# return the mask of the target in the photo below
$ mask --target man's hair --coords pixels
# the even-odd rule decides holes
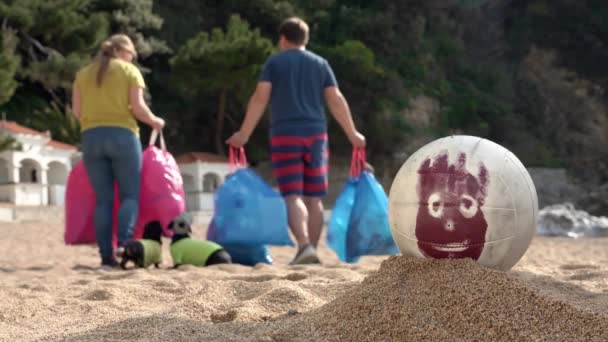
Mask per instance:
[[[302,46],[307,44],[309,39],[309,28],[306,22],[301,19],[297,17],[291,17],[282,22],[279,28],[279,35],[283,36],[291,43],[295,45]]]

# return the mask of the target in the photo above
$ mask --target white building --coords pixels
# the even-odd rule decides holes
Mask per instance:
[[[184,183],[184,189],[186,196],[187,211],[194,211],[213,210],[214,206],[214,194],[217,189],[224,181],[226,177],[230,172],[229,160],[226,157],[210,153],[202,152],[190,152],[176,157],[176,161],[180,169]]]
[[[50,134],[37,131],[10,121],[0,121],[0,137],[11,136],[21,147],[17,149],[0,152],[0,202],[7,202],[19,205],[54,205],[63,206],[67,179],[72,166],[72,159],[79,155],[77,147],[52,140]]]

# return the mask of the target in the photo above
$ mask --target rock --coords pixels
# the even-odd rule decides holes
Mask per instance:
[[[575,209],[573,204],[568,203],[549,206],[544,208],[539,212],[538,225],[538,234],[546,236],[564,236],[576,238],[583,237],[601,237],[608,236],[608,217],[599,217],[593,216],[584,211]]]

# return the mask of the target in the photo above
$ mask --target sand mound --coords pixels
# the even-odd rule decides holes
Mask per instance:
[[[405,257],[392,257],[383,262],[378,272],[366,278],[360,286],[318,309],[296,319],[272,337],[276,340],[379,341],[430,340],[598,340],[608,337],[608,318],[542,295],[509,274],[483,268],[470,260],[427,260]]]
[[[168,241],[164,244],[162,269],[101,272],[96,246],[64,246],[63,241],[63,221],[0,224],[0,268],[0,341],[349,341],[466,341],[535,340],[556,341],[607,340],[608,294],[608,239],[576,239],[535,237],[529,250],[512,272],[500,273],[485,269],[470,261],[436,261],[391,257],[378,268],[385,257],[364,257],[356,264],[339,263],[334,253],[322,244],[319,250],[324,266],[287,266],[295,251],[290,247],[271,247],[275,265],[260,265],[251,268],[239,265],[221,265],[205,268],[187,267],[172,271]],[[205,237],[204,227],[195,227],[195,237]]]

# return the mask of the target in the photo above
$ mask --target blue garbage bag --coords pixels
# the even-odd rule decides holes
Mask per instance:
[[[287,210],[282,196],[272,188],[252,170],[245,168],[241,168],[228,176],[225,182],[217,191],[215,197],[215,209],[214,218],[216,229],[215,241],[222,245],[232,244],[254,246],[264,245],[293,246],[288,230]]]
[[[388,218],[388,198],[384,190],[372,173],[365,171],[360,173],[355,192],[355,197],[349,221],[346,237],[346,257],[344,261],[351,262],[356,262],[360,256],[367,255],[389,255],[398,254],[399,250],[394,241],[391,233]]]
[[[335,204],[332,211],[328,225],[327,236],[327,245],[336,253],[340,260],[345,261],[347,258],[347,249],[346,240],[349,223],[354,203],[358,179],[350,176],[344,188],[336,200]]]
[[[367,164],[364,149],[354,148],[351,163],[350,176],[342,192],[337,199],[328,226],[327,243],[330,248],[335,251],[341,261],[352,263],[358,261],[362,255],[387,255],[400,253],[392,237],[388,220],[388,198],[384,190],[373,175],[371,165]]]
[[[223,244],[219,243],[226,251],[231,256],[232,262],[248,266],[254,266],[259,263],[272,264],[273,260],[267,245],[250,245],[228,244]],[[213,218],[207,230],[207,240],[213,241],[218,243],[216,236],[217,229]]]

